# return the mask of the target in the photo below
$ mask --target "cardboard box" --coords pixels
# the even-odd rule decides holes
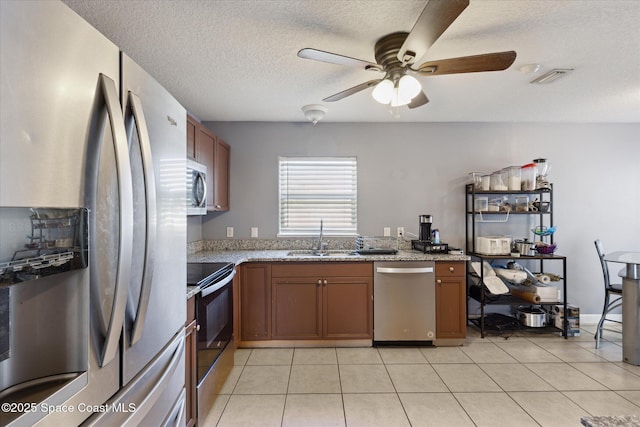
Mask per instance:
[[[567,304],[567,319],[568,321],[567,336],[580,336],[580,312],[579,307],[574,306],[570,304]],[[564,312],[564,305],[556,305],[553,310],[554,316],[555,327],[562,329],[563,327],[563,321],[565,317]]]

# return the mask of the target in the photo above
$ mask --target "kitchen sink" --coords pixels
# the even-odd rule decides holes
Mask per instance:
[[[323,251],[303,250],[295,250],[287,253],[287,256],[294,257],[355,257],[360,255],[352,250],[327,250]]]

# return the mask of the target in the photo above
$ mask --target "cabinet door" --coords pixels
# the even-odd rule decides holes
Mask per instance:
[[[436,265],[436,336],[438,339],[457,338],[464,338],[466,335],[466,285],[465,266],[464,262],[438,262]]]
[[[214,189],[215,184],[214,180],[215,172],[215,160],[214,156],[215,152],[215,135],[203,126],[199,126],[196,130],[196,160],[200,163],[204,164],[207,168],[207,191],[206,195],[207,199],[207,210],[214,210]]]
[[[322,335],[322,288],[320,279],[315,280],[310,278],[274,278],[272,282],[272,296],[273,300],[272,313],[272,339],[320,339]]]
[[[323,339],[371,339],[373,326],[373,281],[371,277],[327,277],[323,282]]]
[[[191,116],[187,115],[186,130],[186,155],[188,159],[196,160],[196,133],[199,123]]]
[[[197,380],[197,362],[196,358],[197,344],[197,324],[195,318],[195,297],[191,297],[187,302],[187,320],[185,330],[185,378],[186,400],[186,426],[190,427],[195,425],[197,420],[197,398],[196,394]]]
[[[271,339],[271,268],[269,263],[249,263],[242,265],[241,270],[242,274],[241,281],[241,323],[240,327],[242,340],[250,341],[253,340],[267,340]]]
[[[230,169],[229,165],[230,161],[230,146],[218,137],[216,140],[214,157],[215,163],[215,167],[213,172],[214,190],[214,203],[213,209],[217,211],[229,211],[229,175]]]
[[[239,267],[236,266],[236,273],[233,279],[233,342],[234,348],[237,348],[240,340],[240,321],[241,305],[240,300],[241,290],[240,292],[241,286],[242,274]]]

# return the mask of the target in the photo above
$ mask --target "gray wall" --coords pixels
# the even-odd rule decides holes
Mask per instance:
[[[539,157],[548,158],[552,166],[548,179],[554,183],[556,236],[560,253],[568,257],[569,301],[580,306],[583,314],[601,312],[602,278],[593,243],[596,238],[602,239],[606,250],[640,249],[640,140],[640,124],[573,124],[427,123],[421,124],[323,123],[313,126],[309,123],[206,122],[207,126],[231,145],[231,211],[224,213],[213,213],[201,218],[201,236],[205,239],[225,238],[226,226],[234,226],[236,238],[249,238],[251,226],[258,226],[261,238],[275,238],[278,228],[277,160],[279,155],[355,155],[358,159],[358,230],[362,235],[381,235],[384,227],[403,226],[409,232],[417,234],[418,214],[429,213],[434,216],[434,226],[440,230],[442,240],[460,248],[464,245],[464,202],[463,187],[471,171],[493,171],[509,165],[521,165]],[[196,221],[190,221],[190,240],[200,236],[199,230],[193,231]],[[516,231],[515,238],[532,237]]]

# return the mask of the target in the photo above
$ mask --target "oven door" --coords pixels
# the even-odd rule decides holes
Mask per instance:
[[[229,275],[203,289],[196,299],[196,318],[200,329],[197,335],[197,362],[198,368],[197,381],[198,385],[204,380],[216,361],[227,345],[231,342],[233,333],[233,289],[232,282],[236,271],[232,271]]]

